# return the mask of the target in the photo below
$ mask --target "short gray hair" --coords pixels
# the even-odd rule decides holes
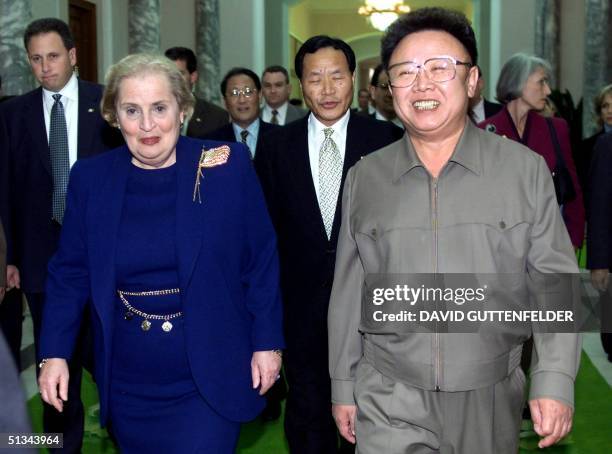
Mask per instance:
[[[496,97],[499,102],[506,104],[511,101],[520,97],[526,82],[530,75],[534,73],[537,69],[542,68],[550,78],[552,70],[550,63],[543,59],[526,53],[516,53],[503,65],[496,87]]]
[[[141,53],[128,55],[108,69],[105,79],[105,87],[100,106],[103,118],[113,126],[118,126],[116,110],[116,103],[121,83],[124,79],[146,74],[160,74],[166,76],[172,92],[176,99],[180,111],[184,113],[187,119],[192,115],[195,103],[195,99],[182,75],[173,62],[163,55]]]

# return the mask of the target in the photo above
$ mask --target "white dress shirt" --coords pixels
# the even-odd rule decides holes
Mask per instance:
[[[318,201],[320,204],[319,183],[319,156],[321,147],[325,138],[324,129],[328,128],[315,117],[311,112],[308,119],[308,145],[310,166],[314,185]],[[350,114],[350,108],[339,120],[330,127],[334,130],[332,138],[336,145],[344,162],[346,147],[347,127]]]
[[[259,118],[258,118],[250,124],[247,128],[242,128],[235,123],[232,123],[234,134],[237,142],[242,144],[241,132],[245,129],[250,133],[247,135],[246,142],[248,147],[251,154],[251,158],[255,157],[256,148],[259,130],[260,124]]]
[[[377,109],[375,112],[375,119],[382,121],[389,121],[399,127],[403,129],[405,129],[403,124],[396,115],[392,120],[389,120],[382,115]]]
[[[480,101],[472,108],[473,114],[473,118],[476,124],[478,124],[483,121],[485,120],[484,102],[484,98],[481,97]]]
[[[49,141],[50,121],[51,112],[54,102],[53,95],[57,93],[61,95],[60,101],[64,109],[66,121],[68,137],[69,157],[69,162],[71,167],[77,161],[78,154],[78,81],[74,73],[65,86],[58,92],[49,91],[43,88],[43,104],[44,116],[47,138]]]
[[[288,105],[288,100],[285,103],[276,109],[278,113],[277,112],[278,125],[284,126],[286,122],[286,117]],[[275,110],[266,103],[265,102],[262,111],[262,120],[268,123],[272,123],[272,110]]]

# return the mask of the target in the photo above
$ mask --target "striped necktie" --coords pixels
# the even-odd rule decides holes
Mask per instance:
[[[271,112],[271,114],[272,114],[270,123],[276,125],[280,124],[279,123],[278,115],[278,111],[275,109],[274,108]]]
[[[52,214],[54,219],[61,224],[62,223],[65,210],[65,203],[70,167],[69,158],[68,135],[64,108],[60,99],[62,95],[54,93],[53,97],[55,101],[51,110],[50,120],[49,143],[53,184],[52,201]]]
[[[251,159],[253,159],[253,152],[248,145],[247,140],[247,136],[248,138],[249,134],[248,130],[244,129],[245,130],[240,131],[241,141],[247,148],[248,149],[251,156]]]

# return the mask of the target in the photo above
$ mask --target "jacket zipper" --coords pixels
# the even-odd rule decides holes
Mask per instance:
[[[432,212],[433,242],[433,258],[434,274],[438,274],[438,211],[437,207],[438,191],[438,177],[431,179],[433,187],[431,191],[432,195]],[[439,381],[440,365],[440,337],[438,331],[438,322],[436,322],[436,331],[434,335],[434,359],[435,391],[440,391]]]

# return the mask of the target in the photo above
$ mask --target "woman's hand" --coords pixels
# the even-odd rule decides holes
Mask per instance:
[[[261,385],[259,393],[261,395],[265,394],[276,381],[279,377],[279,374],[282,362],[281,356],[276,351],[270,350],[272,351],[258,351],[253,353],[251,364],[251,368],[253,384],[253,389],[255,389]]]
[[[68,401],[68,393],[69,371],[67,361],[62,358],[51,358],[44,363],[41,369],[38,380],[39,388],[43,401],[51,405],[61,413],[63,410],[63,401]]]

